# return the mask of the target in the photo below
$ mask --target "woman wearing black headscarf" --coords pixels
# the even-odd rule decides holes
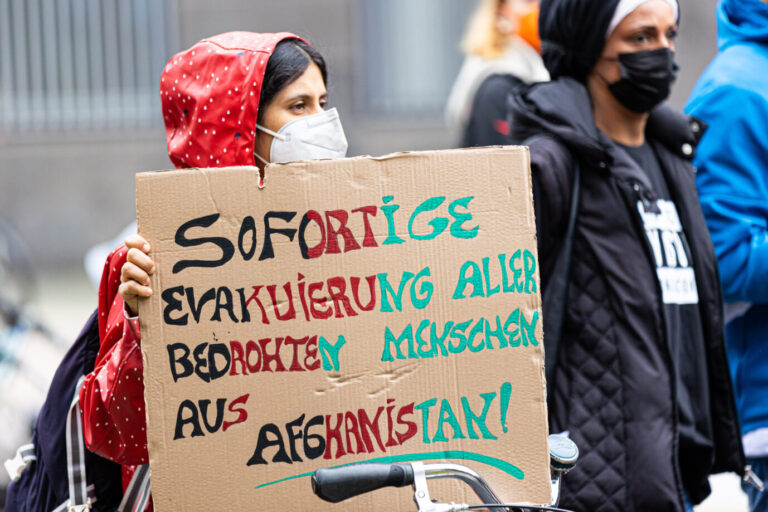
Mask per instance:
[[[530,146],[544,298],[544,324],[551,431],[568,431],[582,451],[580,466],[566,478],[562,506],[576,510],[682,511],[709,495],[708,474],[724,471],[746,471],[724,348],[723,325],[716,260],[697,198],[691,157],[703,126],[663,103],[675,78],[674,45],[678,14],[677,0],[542,0],[540,18],[543,59],[554,81],[525,89],[509,99],[514,135]]]

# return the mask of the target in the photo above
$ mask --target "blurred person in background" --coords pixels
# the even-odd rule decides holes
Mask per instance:
[[[541,60],[538,33],[539,0],[482,0],[470,20],[462,45],[466,57],[449,97],[446,108],[446,121],[452,129],[461,132],[461,147],[511,144],[515,142],[511,137],[507,117],[507,97],[518,85],[549,80],[549,75]]]
[[[687,511],[709,495],[708,475],[725,471],[746,472],[724,343],[717,263],[697,196],[692,158],[701,126],[693,119],[664,104],[677,73],[674,55],[679,7],[676,0],[542,0],[539,25],[544,59],[553,81],[518,90],[510,99],[511,133],[530,148],[544,303],[544,338],[547,362],[550,431],[567,431],[581,451],[579,466],[565,479],[561,507],[578,511]],[[557,286],[562,292],[561,337],[552,338],[555,316],[545,297]],[[573,243],[565,275],[559,257],[569,239]],[[565,276],[561,284],[553,275]]]
[[[698,168],[697,180],[702,208],[708,224],[719,263],[720,275],[726,308],[726,339],[743,437],[744,450],[751,468],[764,483],[768,480],[768,0],[722,0],[717,7],[719,53],[701,77],[692,92],[686,110],[710,125],[701,140],[695,162]],[[745,482],[743,486],[748,495],[752,512],[768,512],[768,494]]]
[[[347,143],[336,109],[325,110],[328,95],[326,63],[320,53],[297,36],[289,33],[266,34],[231,32],[205,39],[171,58],[162,74],[160,86],[169,157],[177,168],[249,165],[259,167],[263,177],[265,163],[320,158],[340,158],[346,155]],[[154,263],[148,254],[150,247],[140,235],[132,235],[108,256],[101,279],[98,304],[100,347],[94,370],[86,378],[80,393],[85,441],[90,451],[123,465],[123,487],[128,485],[137,465],[149,463],[142,379],[143,368],[137,307],[138,298],[150,296],[149,276],[154,270]]]

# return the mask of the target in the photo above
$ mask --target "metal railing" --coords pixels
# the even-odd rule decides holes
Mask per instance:
[[[364,81],[357,104],[366,114],[381,117],[432,117],[441,119],[446,101],[463,59],[459,44],[468,18],[477,2],[463,0],[360,0],[361,12],[361,43],[364,50],[358,63]]]
[[[107,129],[138,128],[159,123],[158,77],[175,44],[175,2],[168,0],[0,0],[0,132],[94,131]]]

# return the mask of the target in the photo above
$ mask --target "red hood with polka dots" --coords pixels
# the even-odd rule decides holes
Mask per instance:
[[[200,41],[190,48],[175,55],[168,62],[161,76],[160,91],[169,156],[176,168],[203,167],[222,167],[238,165],[255,165],[254,152],[255,132],[262,84],[268,60],[277,44],[286,39],[302,39],[291,33],[256,33],[239,31],[220,34]]]
[[[267,62],[277,44],[284,39],[301,39],[291,33],[263,34],[244,32],[230,32],[200,41],[189,49],[174,56],[168,63],[161,77],[160,91],[165,122],[169,156],[176,167],[219,167],[237,165],[254,165],[253,149],[261,89]],[[137,319],[128,319],[118,292],[122,267],[126,261],[127,249],[123,244],[108,257],[100,285],[99,308],[100,347],[94,370],[87,375],[79,394],[85,443],[91,451],[123,465],[123,489],[127,487],[137,464],[145,464],[149,461],[144,406],[143,366],[140,347],[140,331]]]

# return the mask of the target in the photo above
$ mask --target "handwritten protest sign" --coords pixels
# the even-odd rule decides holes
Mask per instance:
[[[527,148],[518,147],[394,154],[383,158],[361,158],[269,165],[264,189],[259,189],[257,168],[198,169],[145,173],[137,175],[138,230],[149,240],[158,270],[152,277],[153,296],[140,304],[152,490],[157,511],[199,510],[220,505],[227,509],[414,510],[410,488],[384,490],[333,506],[313,496],[308,475],[316,469],[364,461],[447,461],[467,464],[485,477],[504,501],[549,502],[547,435],[539,277]],[[447,501],[478,502],[461,483],[440,482],[433,495]]]

